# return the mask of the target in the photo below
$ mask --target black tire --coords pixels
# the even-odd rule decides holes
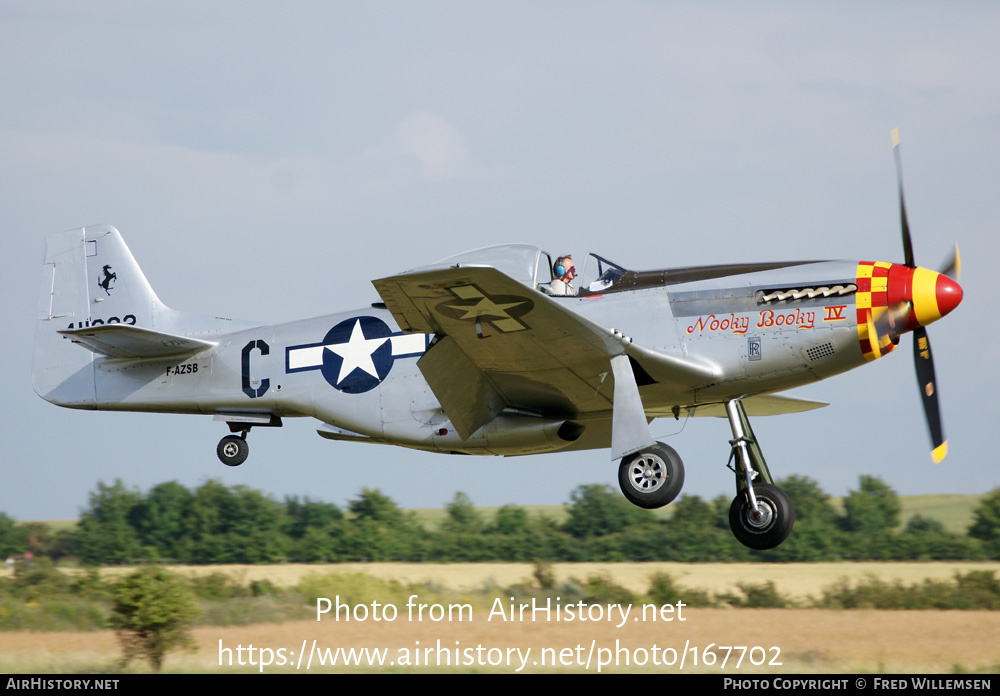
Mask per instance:
[[[233,467],[238,466],[246,460],[249,454],[249,447],[245,439],[239,436],[234,435],[230,435],[221,439],[217,447],[217,455],[224,465]]]
[[[660,508],[674,500],[680,492],[684,481],[684,470],[682,460],[674,449],[658,441],[653,448],[623,458],[619,468],[619,483],[624,496],[634,505],[648,509]]]
[[[790,499],[783,490],[772,484],[761,483],[753,486],[760,513],[759,517],[755,518],[746,493],[741,491],[732,502],[730,510],[730,526],[736,538],[747,547],[758,550],[772,549],[781,544],[791,533],[794,523],[794,510]]]

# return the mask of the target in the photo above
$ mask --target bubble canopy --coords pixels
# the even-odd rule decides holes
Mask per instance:
[[[546,286],[553,278],[553,256],[533,244],[508,244],[485,247],[447,257],[427,266],[415,270],[429,270],[434,268],[480,266],[489,266],[497,269],[514,279],[530,287]],[[584,262],[580,286],[583,292],[598,292],[608,289],[627,272],[625,268],[595,254],[588,254]]]

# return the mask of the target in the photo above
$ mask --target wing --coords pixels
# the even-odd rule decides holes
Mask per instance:
[[[713,370],[690,360],[641,349],[625,337],[574,312],[572,300],[562,302],[534,290],[491,267],[453,267],[404,274],[372,281],[403,331],[434,333],[436,338],[417,365],[460,435],[465,439],[507,407],[555,418],[573,418],[583,414],[613,413],[613,431],[621,424],[637,425],[640,419],[646,434],[627,446],[613,447],[614,452],[640,446],[648,436],[647,419],[641,408],[631,363],[641,358],[643,367],[682,383],[700,384],[711,378]]]
[[[778,415],[803,412],[817,409],[830,405],[826,403],[807,400],[776,394],[763,394],[746,397],[742,399],[747,415],[752,416],[759,416]],[[727,418],[725,404],[721,403],[697,405],[691,415],[696,416]],[[657,414],[666,416],[668,414]]]

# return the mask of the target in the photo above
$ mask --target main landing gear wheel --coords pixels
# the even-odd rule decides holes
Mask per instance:
[[[623,458],[619,468],[619,483],[624,496],[633,504],[646,509],[656,509],[669,503],[680,493],[684,480],[684,470],[681,458],[674,449],[658,441],[653,448]]]
[[[757,501],[758,511],[755,513],[748,499],[746,490],[739,492],[731,505],[729,518],[732,531],[738,540],[747,547],[759,550],[771,549],[782,543],[791,533],[794,523],[794,511],[790,500],[783,490],[772,484],[761,483],[752,486]]]
[[[234,435],[230,435],[221,439],[217,447],[217,455],[224,465],[235,467],[240,465],[247,459],[249,452],[249,447],[244,437]]]

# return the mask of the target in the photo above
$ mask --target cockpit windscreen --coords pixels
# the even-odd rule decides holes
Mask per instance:
[[[580,288],[580,294],[602,293],[609,289],[622,278],[628,270],[596,254],[589,254],[586,259],[581,277]]]

